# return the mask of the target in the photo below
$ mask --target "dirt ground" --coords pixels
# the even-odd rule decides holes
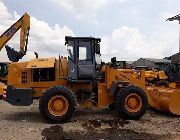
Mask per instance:
[[[139,121],[125,120],[121,119],[116,113],[107,109],[103,109],[99,110],[95,109],[88,109],[78,110],[72,119],[68,123],[62,124],[51,124],[44,119],[39,112],[38,105],[38,100],[35,100],[33,105],[29,107],[17,107],[10,105],[2,100],[0,100],[0,139],[4,140],[16,140],[33,139],[62,140],[90,139],[97,140],[127,140],[132,139],[136,140],[143,139],[150,140],[157,139],[159,140],[180,139],[180,117],[165,113],[162,113],[149,109],[143,117]]]

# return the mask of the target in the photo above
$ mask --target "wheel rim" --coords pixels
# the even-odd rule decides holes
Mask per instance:
[[[142,107],[142,99],[139,95],[135,93],[132,93],[128,95],[125,99],[125,108],[130,112],[138,112]]]
[[[65,114],[66,114],[66,113],[68,110],[69,105],[68,101],[64,96],[60,95],[55,95],[57,96],[54,96],[49,100],[48,105],[48,109],[50,113],[54,116],[61,116]]]

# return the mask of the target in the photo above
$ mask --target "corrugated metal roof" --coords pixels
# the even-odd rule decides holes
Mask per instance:
[[[127,64],[131,64],[136,61],[126,61]]]
[[[179,64],[180,64],[180,51],[179,53],[172,55],[171,58],[172,63]]]
[[[0,62],[0,64],[9,64],[9,62]]]
[[[140,58],[143,59],[157,63],[171,63],[171,61],[166,59],[162,59],[150,58]]]

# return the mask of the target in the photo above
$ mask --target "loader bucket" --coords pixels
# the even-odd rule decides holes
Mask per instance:
[[[148,95],[149,101],[149,105],[158,110],[172,113],[173,114],[180,115],[180,89],[176,89],[164,87],[149,87],[147,88],[148,92],[149,96]]]

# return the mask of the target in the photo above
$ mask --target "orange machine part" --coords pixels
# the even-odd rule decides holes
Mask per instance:
[[[149,102],[149,105],[158,110],[163,111],[170,112],[177,115],[180,115],[180,89],[176,89],[161,87],[148,87],[147,90],[149,94],[149,97],[147,98],[150,98],[151,102]]]

